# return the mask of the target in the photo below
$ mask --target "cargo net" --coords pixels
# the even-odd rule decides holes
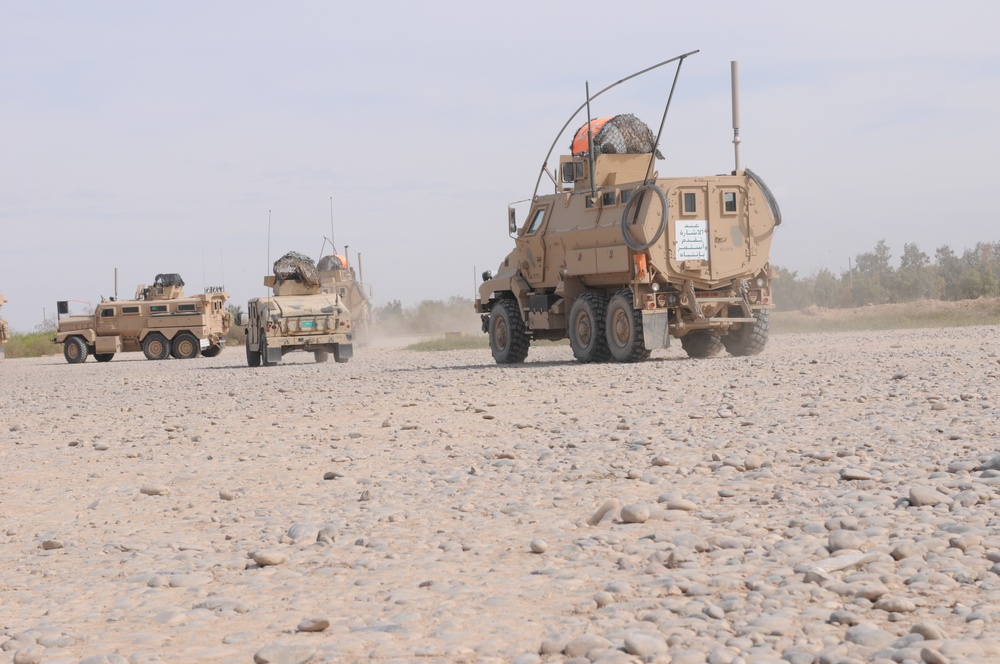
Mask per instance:
[[[632,114],[621,114],[619,115],[591,120],[589,126],[593,133],[594,157],[603,154],[647,154],[653,152],[655,147],[655,136],[647,125]],[[588,123],[585,123],[575,134],[571,147],[572,155],[584,155],[588,153]],[[656,157],[663,160],[663,155],[656,148]]]
[[[154,281],[154,286],[162,287],[181,286],[185,286],[185,283],[178,273],[163,273],[161,274],[157,274]]]
[[[318,272],[314,262],[311,258],[297,252],[288,252],[274,263],[273,272],[276,279],[281,280],[297,280],[310,287],[318,286],[320,282]]]
[[[338,255],[328,255],[321,258],[317,267],[320,272],[331,272],[336,270],[340,270],[344,268],[343,259]]]

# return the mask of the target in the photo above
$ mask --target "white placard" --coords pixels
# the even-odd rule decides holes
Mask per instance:
[[[709,260],[708,247],[707,220],[677,220],[675,224],[675,240],[676,256],[678,261],[695,260]]]

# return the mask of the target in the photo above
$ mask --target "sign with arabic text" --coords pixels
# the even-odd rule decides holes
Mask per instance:
[[[677,220],[675,224],[675,239],[676,257],[678,261],[697,260],[709,260],[708,245],[707,220]]]

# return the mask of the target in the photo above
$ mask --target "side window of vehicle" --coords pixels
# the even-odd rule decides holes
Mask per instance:
[[[525,235],[530,235],[535,233],[541,226],[545,216],[545,208],[540,208],[536,210],[526,231],[525,230]]]
[[[115,313],[114,308],[105,308],[101,310],[101,318],[107,318],[114,317]]]

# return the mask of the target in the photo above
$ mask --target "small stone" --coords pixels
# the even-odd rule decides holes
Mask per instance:
[[[877,600],[874,605],[874,608],[891,613],[907,613],[915,611],[917,607],[915,603],[907,598],[897,597],[884,597]]]
[[[577,637],[568,642],[562,653],[568,657],[583,657],[592,650],[600,648],[608,648],[612,645],[609,640],[601,636],[594,634],[590,634]]]
[[[653,657],[665,653],[668,649],[666,641],[660,635],[644,632],[633,632],[625,637],[624,642],[625,651],[634,656],[642,658]]]
[[[165,495],[169,494],[169,490],[167,487],[160,485],[143,485],[140,489],[140,493],[144,495],[154,496]]]
[[[344,477],[343,474],[336,471],[328,471],[324,473],[323,478],[325,480],[332,480]]]
[[[926,647],[922,647],[920,650],[921,661],[925,664],[951,664],[951,660],[934,648]]]
[[[893,641],[897,638],[892,634],[871,624],[864,623],[852,626],[847,629],[845,635],[845,640],[862,646],[873,648],[883,648]]]
[[[545,541],[541,539],[533,539],[530,543],[530,550],[534,553],[538,554],[546,552],[548,549],[548,545]]]
[[[920,635],[926,640],[933,640],[935,641],[946,640],[948,637],[939,625],[930,621],[922,621],[913,625],[909,632]]]
[[[13,664],[42,664],[45,648],[38,646],[29,646],[15,651],[13,658]]]
[[[232,490],[224,489],[219,490],[219,496],[221,500],[230,501],[235,500],[237,496],[237,492]]]
[[[297,543],[301,542],[310,543],[316,542],[320,533],[320,529],[314,525],[309,523],[298,523],[291,526],[286,532],[287,536],[292,540]]]
[[[945,504],[949,505],[953,503],[953,499],[938,491],[932,487],[924,486],[916,486],[909,489],[909,501],[912,506],[934,506],[940,504]]]
[[[313,618],[308,618],[301,621],[296,628],[298,632],[321,632],[325,630],[329,627],[330,623],[328,619],[321,617],[315,617]]]
[[[649,519],[650,511],[648,505],[642,504],[633,504],[622,507],[621,512],[621,518],[624,523],[644,523]]]
[[[856,480],[860,481],[873,479],[870,473],[862,469],[851,467],[845,468],[840,471],[840,475],[842,479],[851,481]]]
[[[315,648],[307,645],[298,645],[275,644],[265,647],[257,651],[254,655],[254,664],[304,664],[310,660],[315,653]]]
[[[594,526],[601,522],[610,512],[612,515],[620,509],[620,504],[618,500],[613,498],[607,500],[599,507],[597,511],[592,514],[587,521],[588,525]]]
[[[286,553],[273,549],[256,551],[253,555],[253,561],[261,567],[280,565],[286,562],[288,557]]]

